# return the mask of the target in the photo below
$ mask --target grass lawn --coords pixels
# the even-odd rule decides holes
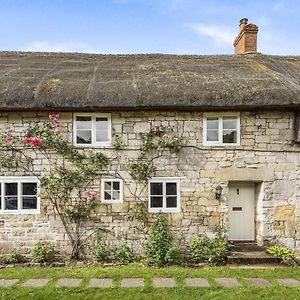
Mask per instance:
[[[1,300],[26,299],[66,299],[70,300],[93,299],[174,299],[232,299],[236,300],[241,299],[245,300],[252,299],[278,299],[282,300],[293,299],[300,299],[300,288],[292,287],[284,287],[277,284],[275,279],[282,278],[294,278],[300,280],[300,268],[279,268],[257,269],[232,269],[228,267],[188,268],[181,267],[153,268],[148,268],[136,265],[113,267],[83,266],[54,268],[43,267],[39,268],[20,268],[20,267],[4,269],[0,270],[0,279],[20,279],[23,283],[26,279],[33,278],[52,278],[51,282],[45,287],[39,288],[28,288],[22,287],[20,283],[16,286],[7,288],[0,288],[0,292]],[[151,283],[152,277],[174,277],[177,281],[177,288],[152,288]],[[85,287],[90,278],[113,278],[115,287],[111,288],[101,289]],[[198,288],[184,287],[184,277],[200,277],[207,278],[212,286],[208,288]],[[65,277],[70,278],[83,278],[81,287],[71,288],[56,288],[54,285],[56,279]],[[145,278],[145,288],[120,288],[120,280],[125,277],[141,277]],[[213,279],[216,277],[237,277],[244,287],[224,288],[217,286]],[[273,283],[273,286],[268,288],[253,288],[242,279],[246,277],[257,277],[264,278]]]

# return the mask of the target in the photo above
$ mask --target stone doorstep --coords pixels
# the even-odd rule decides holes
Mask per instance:
[[[236,278],[231,278],[233,277],[230,278],[225,277],[221,278],[215,278],[216,283],[224,287],[240,287],[242,286],[238,281]]]
[[[44,279],[40,278],[42,279],[29,279],[23,283],[23,286],[28,287],[43,287],[49,283],[50,279]]]
[[[123,278],[121,281],[121,287],[144,287],[144,278]]]
[[[62,279],[58,279],[56,283],[56,287],[78,287],[80,284],[82,280],[83,279],[69,278],[60,278]]]
[[[176,282],[174,278],[153,278],[153,286],[156,287],[176,287]]]
[[[277,279],[277,281],[278,283],[287,287],[300,287],[300,281],[292,278],[288,278],[284,279]]]
[[[18,279],[0,279],[0,287],[9,287],[14,285],[18,283],[17,282],[20,280]]]
[[[112,287],[113,285],[113,279],[105,278],[91,278],[89,282],[88,287],[107,288]]]

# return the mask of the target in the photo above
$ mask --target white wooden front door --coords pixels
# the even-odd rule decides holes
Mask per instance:
[[[255,209],[254,192],[254,183],[234,183],[229,185],[229,211],[228,215],[229,219],[229,240],[236,241],[255,241],[255,226],[254,213]]]

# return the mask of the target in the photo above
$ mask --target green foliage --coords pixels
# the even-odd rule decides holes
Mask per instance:
[[[167,262],[167,255],[170,250],[172,246],[172,242],[173,238],[171,233],[168,227],[166,218],[160,213],[157,219],[150,228],[150,232],[147,240],[145,244],[146,261],[151,265],[164,266]]]
[[[142,222],[146,222],[147,221],[148,211],[148,207],[146,202],[142,201],[136,203],[134,207],[130,210],[133,212],[133,217],[137,220]]]
[[[116,252],[116,256],[115,256],[117,261],[123,264],[127,264],[133,262],[134,260],[134,255],[128,244],[129,243],[125,240],[124,240],[117,249]]]
[[[195,238],[193,238],[189,246],[189,251],[192,263],[200,263],[221,264],[227,262],[228,248],[228,244],[227,239],[224,232],[219,228],[215,237],[210,240],[206,235]]]
[[[152,161],[145,159],[141,159],[137,161],[131,161],[128,165],[128,171],[132,178],[138,182],[145,183],[149,180],[148,179],[152,177],[156,169],[153,165]]]
[[[142,144],[140,148],[141,157],[144,157],[149,151],[156,150],[162,150],[166,148],[175,153],[180,151],[180,149],[188,142],[182,137],[180,137],[175,134],[172,128],[158,125],[157,125],[146,134],[141,134],[142,140]]]
[[[114,146],[116,150],[120,150],[124,149],[126,145],[124,141],[123,140],[122,134],[116,133],[113,136],[113,146]]]
[[[96,244],[93,253],[94,258],[96,261],[101,263],[108,262],[109,260],[110,251],[108,246],[100,233],[97,233],[96,238]]]
[[[183,259],[181,250],[178,248],[174,246],[172,246],[167,252],[165,258],[167,263],[172,264],[179,264],[181,263]]]
[[[54,261],[56,252],[54,246],[48,243],[42,241],[38,241],[34,246],[31,251],[32,259],[34,262],[39,263],[50,262]]]
[[[271,246],[267,248],[267,252],[278,258],[283,262],[285,262],[289,259],[295,260],[293,259],[297,258],[295,256],[295,252],[287,247],[279,246],[274,245],[276,246]]]
[[[25,257],[16,249],[14,248],[9,255],[7,255],[0,257],[0,263],[7,264],[13,264],[22,263],[26,261]]]

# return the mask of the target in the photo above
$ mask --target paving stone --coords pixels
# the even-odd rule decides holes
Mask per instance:
[[[186,278],[185,281],[186,286],[191,287],[208,287],[210,286],[208,280],[204,278]]]
[[[285,286],[291,287],[296,286],[300,286],[300,281],[296,280],[297,279],[288,278],[286,279],[277,279],[277,282]]]
[[[144,287],[144,278],[123,278],[121,281],[121,287]]]
[[[112,287],[113,281],[112,279],[103,279],[91,278],[89,282],[88,287],[107,288]]]
[[[156,287],[176,287],[176,282],[174,278],[154,278],[153,281],[153,286]]]
[[[236,287],[241,286],[241,285],[236,278],[215,278],[215,281],[220,285],[224,287]]]
[[[23,286],[32,287],[42,287],[46,285],[47,285],[50,280],[51,279],[30,279],[26,281],[23,285]]]
[[[271,284],[268,280],[260,278],[245,278],[245,282],[246,281],[250,284],[257,287],[270,287],[271,285]]]
[[[81,279],[69,278],[60,278],[62,279],[58,279],[56,285],[58,287],[76,287],[80,285],[81,281]]]
[[[18,279],[0,279],[0,287],[9,287],[14,285],[20,280]]]

